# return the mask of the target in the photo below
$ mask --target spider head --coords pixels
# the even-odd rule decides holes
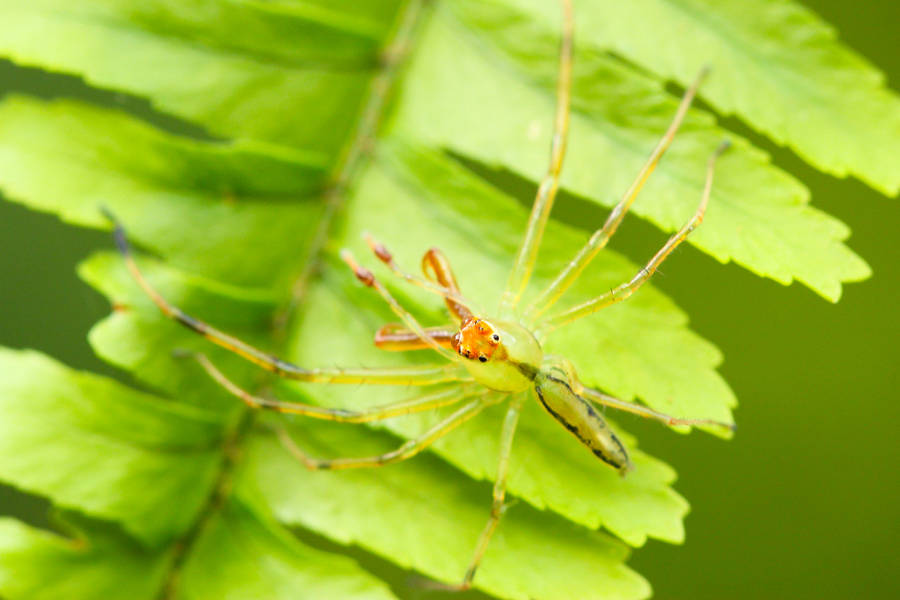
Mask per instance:
[[[496,351],[501,344],[501,337],[497,329],[490,322],[479,318],[471,317],[461,324],[460,330],[454,336],[452,340],[452,346],[459,355],[470,360],[476,360],[483,363],[490,361]]]
[[[491,389],[504,392],[521,392],[532,386],[534,378],[539,371],[543,358],[543,353],[539,344],[530,331],[518,323],[499,320],[470,317],[463,322],[458,332],[453,336],[451,344],[453,349],[466,360],[464,364],[474,380]]]

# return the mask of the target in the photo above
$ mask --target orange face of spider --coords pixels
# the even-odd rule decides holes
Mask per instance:
[[[500,344],[500,337],[493,326],[483,319],[471,317],[461,324],[460,330],[454,336],[452,340],[452,348],[465,358],[482,362],[488,362]]]

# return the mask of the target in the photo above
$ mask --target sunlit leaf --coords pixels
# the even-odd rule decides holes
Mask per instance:
[[[350,559],[313,548],[300,542],[275,523],[261,521],[236,499],[229,502],[211,521],[198,540],[180,573],[177,597],[182,600],[215,598],[241,600],[248,598],[263,598],[270,600],[338,598],[349,600],[388,600],[396,597],[377,578],[363,571]]]
[[[294,146],[306,146],[330,158],[353,129],[354,116],[364,95],[369,74],[376,67],[376,53],[390,27],[398,0],[377,1],[363,13],[353,1],[315,7],[288,3],[143,0],[125,3],[114,0],[4,0],[0,5],[0,19],[5,25],[0,33],[0,49],[17,63],[82,74],[98,87],[121,89],[150,98],[159,109],[200,123],[217,135],[246,137]]]
[[[9,518],[1,518],[0,523],[0,593],[9,600],[57,600],[61,598],[77,598],[81,600],[151,600],[155,598],[171,561],[170,553],[149,551],[107,527],[100,526],[71,538],[33,528]]]
[[[134,391],[101,377],[70,370],[38,353],[0,349],[0,404],[3,416],[0,422],[0,479],[47,496],[62,506],[79,509],[93,515],[122,522],[125,528],[147,541],[159,542],[190,527],[209,493],[221,460],[220,438],[224,425],[216,415]],[[178,510],[171,510],[173,497],[179,498]]]
[[[885,87],[885,76],[858,54],[839,43],[835,29],[797,2],[778,0],[635,0],[627,2],[576,2],[579,16],[578,35],[585,46],[614,52],[658,76],[688,85],[700,64],[711,64],[715,74],[700,93],[719,112],[737,115],[751,127],[790,147],[814,166],[839,176],[855,175],[886,194],[896,195],[900,189],[900,173],[896,158],[900,150],[900,97]],[[537,0],[516,1],[515,5],[551,27],[557,17],[553,4]]]
[[[532,22],[515,12],[501,11],[491,2],[462,2],[459,10],[441,9],[423,37],[395,124],[410,135],[490,165],[501,166],[536,180],[546,168],[555,84],[557,19]],[[692,213],[700,199],[706,162],[713,149],[725,138],[732,140],[734,148],[720,161],[705,223],[689,241],[723,262],[733,260],[755,272],[785,283],[798,280],[833,301],[840,297],[841,281],[855,281],[869,276],[868,266],[841,243],[850,231],[837,220],[808,206],[809,191],[793,177],[770,165],[767,156],[736,135],[717,126],[709,114],[695,110],[632,209],[670,232],[678,229]],[[627,189],[676,111],[677,99],[664,91],[663,86],[608,56],[586,50],[577,54],[572,133],[562,185],[580,195],[611,207]],[[697,61],[691,80],[704,63]],[[720,74],[715,71],[709,78],[712,83]],[[589,230],[601,224],[584,224]]]
[[[534,183],[546,168],[557,71],[558,9],[553,2],[449,0],[416,13],[417,2],[85,0],[0,0],[0,54],[18,64],[81,76],[87,85],[148,100],[153,107],[210,134],[199,140],[159,128],[117,110],[68,100],[40,101],[20,95],[0,101],[0,188],[10,199],[84,226],[102,227],[101,205],[117,213],[139,246],[158,255],[137,257],[150,282],[185,311],[303,366],[419,364],[440,359],[430,353],[387,354],[372,347],[372,333],[395,317],[371,290],[359,285],[336,255],[343,246],[374,267],[359,233],[371,231],[412,271],[427,248],[437,245],[451,258],[462,288],[488,315],[495,309],[529,210],[506,189],[511,176]],[[345,473],[309,473],[277,442],[272,430],[286,425],[300,446],[322,457],[380,453],[423,431],[441,412],[386,422],[376,429],[254,414],[208,378],[184,351],[203,352],[237,383],[256,393],[352,409],[410,396],[415,390],[353,386],[293,385],[272,377],[165,318],[135,284],[118,255],[107,251],[82,262],[80,276],[110,299],[114,311],[91,331],[90,341],[100,357],[130,372],[145,391],[64,367],[36,353],[0,351],[0,479],[86,515],[85,534],[75,542],[4,520],[0,525],[0,594],[16,598],[248,598],[390,598],[395,593],[338,551],[349,544],[441,582],[459,581],[488,513],[503,406],[493,407],[407,464]],[[884,90],[879,74],[838,44],[819,20],[788,2],[746,0],[704,5],[653,0],[625,3],[576,2],[578,28],[571,140],[563,177],[565,191],[608,207],[616,202],[671,119],[678,99],[665,88],[667,78],[685,85],[705,61],[715,67],[700,93],[708,105],[793,148],[812,165],[835,174],[853,173],[887,193],[896,193],[896,98]],[[630,448],[637,469],[624,479],[600,462],[532,402],[524,409],[509,472],[510,507],[474,584],[485,592],[507,598],[644,598],[650,586],[624,564],[630,550],[650,537],[680,543],[687,504],[673,489],[674,469],[639,450],[624,415],[613,424]],[[842,284],[868,276],[868,266],[843,244],[850,232],[841,222],[811,207],[806,187],[708,112],[696,108],[632,210],[668,232],[680,227],[699,201],[707,156],[723,137],[735,143],[718,168],[708,219],[689,240],[707,253],[783,283],[798,280],[830,300],[839,298]],[[650,284],[629,301],[553,333],[545,349],[572,360],[586,384],[669,413],[731,421],[735,398],[715,369],[722,359],[716,348],[689,330],[686,315]],[[547,283],[599,224],[550,222],[530,293]],[[564,307],[603,293],[636,273],[640,265],[615,252],[615,239],[561,302]],[[440,300],[374,269],[402,302],[429,326],[449,320]],[[291,320],[278,319],[292,303],[292,285],[313,258],[320,264]],[[313,245],[327,203],[340,208],[322,249]],[[321,550],[302,540],[317,535],[338,549]],[[365,123],[381,124],[377,139],[365,131]],[[54,582],[44,590],[35,583],[44,574]],[[648,258],[662,242],[648,239]]]
[[[319,531],[345,544],[355,543],[435,578],[453,583],[458,581],[488,514],[484,499],[490,496],[490,487],[467,480],[431,456],[381,469],[309,473],[273,439],[260,437],[250,445],[244,484],[263,497],[278,519]],[[478,587],[500,597],[525,600],[529,598],[565,599],[572,598],[643,598],[650,593],[645,580],[621,564],[628,552],[625,546],[606,535],[579,528],[553,516],[521,505],[509,508],[503,526],[487,553],[477,581]],[[358,432],[340,425],[307,424],[290,430],[307,452],[317,455],[370,455],[390,449],[398,442],[382,436],[360,436]]]
[[[305,546],[275,524],[261,522],[235,499],[217,515],[204,531],[186,563],[176,567],[177,575],[171,573],[178,561],[173,552],[143,548],[110,526],[77,518],[78,527],[71,538],[29,527],[12,519],[0,519],[0,592],[10,600],[57,600],[63,598],[76,598],[80,600],[150,600],[158,597],[161,588],[173,591],[176,598],[268,598],[339,598],[351,600],[388,600],[394,597],[378,579],[360,569],[352,560]]]
[[[199,142],[162,133],[130,117],[83,104],[63,101],[44,103],[22,97],[6,99],[0,107],[0,166],[3,188],[10,199],[21,200],[38,209],[56,212],[67,221],[96,227],[106,223],[99,209],[105,206],[134,227],[130,227],[136,239],[171,258],[176,264],[233,282],[271,286],[292,273],[282,259],[285,248],[294,245],[300,261],[306,246],[295,241],[310,236],[321,209],[313,197],[326,166],[314,157],[282,148],[276,153],[253,142],[217,143]],[[246,246],[253,246],[254,261],[247,261]]]

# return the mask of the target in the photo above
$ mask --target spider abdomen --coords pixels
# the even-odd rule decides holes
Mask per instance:
[[[538,399],[544,408],[561,424],[599,458],[623,474],[631,469],[632,465],[625,447],[591,403],[575,393],[570,384],[563,379],[542,371],[537,374],[534,380],[534,386]]]

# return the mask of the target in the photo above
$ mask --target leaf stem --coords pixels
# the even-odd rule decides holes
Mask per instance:
[[[202,535],[212,520],[227,500],[231,492],[234,472],[241,456],[243,439],[253,428],[257,415],[256,411],[242,409],[237,423],[222,443],[223,457],[219,472],[210,494],[192,526],[185,534],[174,543],[173,547],[171,563],[157,600],[174,600],[178,595],[179,577],[185,562],[196,542]]]
[[[294,283],[287,304],[276,316],[272,323],[275,336],[283,336],[290,318],[306,293],[309,283],[318,271],[321,253],[327,243],[334,217],[342,206],[346,191],[365,157],[370,153],[389,98],[401,66],[408,53],[423,7],[429,0],[410,0],[398,15],[394,32],[380,53],[380,71],[372,78],[356,129],[341,153],[324,194],[325,209],[310,247],[309,258]],[[255,425],[258,412],[244,408],[236,425],[223,442],[223,460],[212,491],[192,527],[174,544],[172,562],[159,595],[158,600],[173,600],[177,595],[180,573],[194,545],[219,510],[228,499],[232,486],[235,469],[241,457],[243,440]]]
[[[273,324],[276,333],[282,333],[297,307],[305,296],[310,282],[319,270],[321,254],[328,240],[332,224],[337,213],[342,207],[348,187],[363,161],[373,148],[378,128],[383,118],[387,101],[390,96],[399,72],[408,54],[423,9],[428,0],[410,0],[399,14],[393,33],[380,55],[380,70],[371,80],[366,100],[363,106],[355,131],[344,148],[324,192],[325,208],[309,250],[309,258],[293,285],[289,302],[276,316]]]

